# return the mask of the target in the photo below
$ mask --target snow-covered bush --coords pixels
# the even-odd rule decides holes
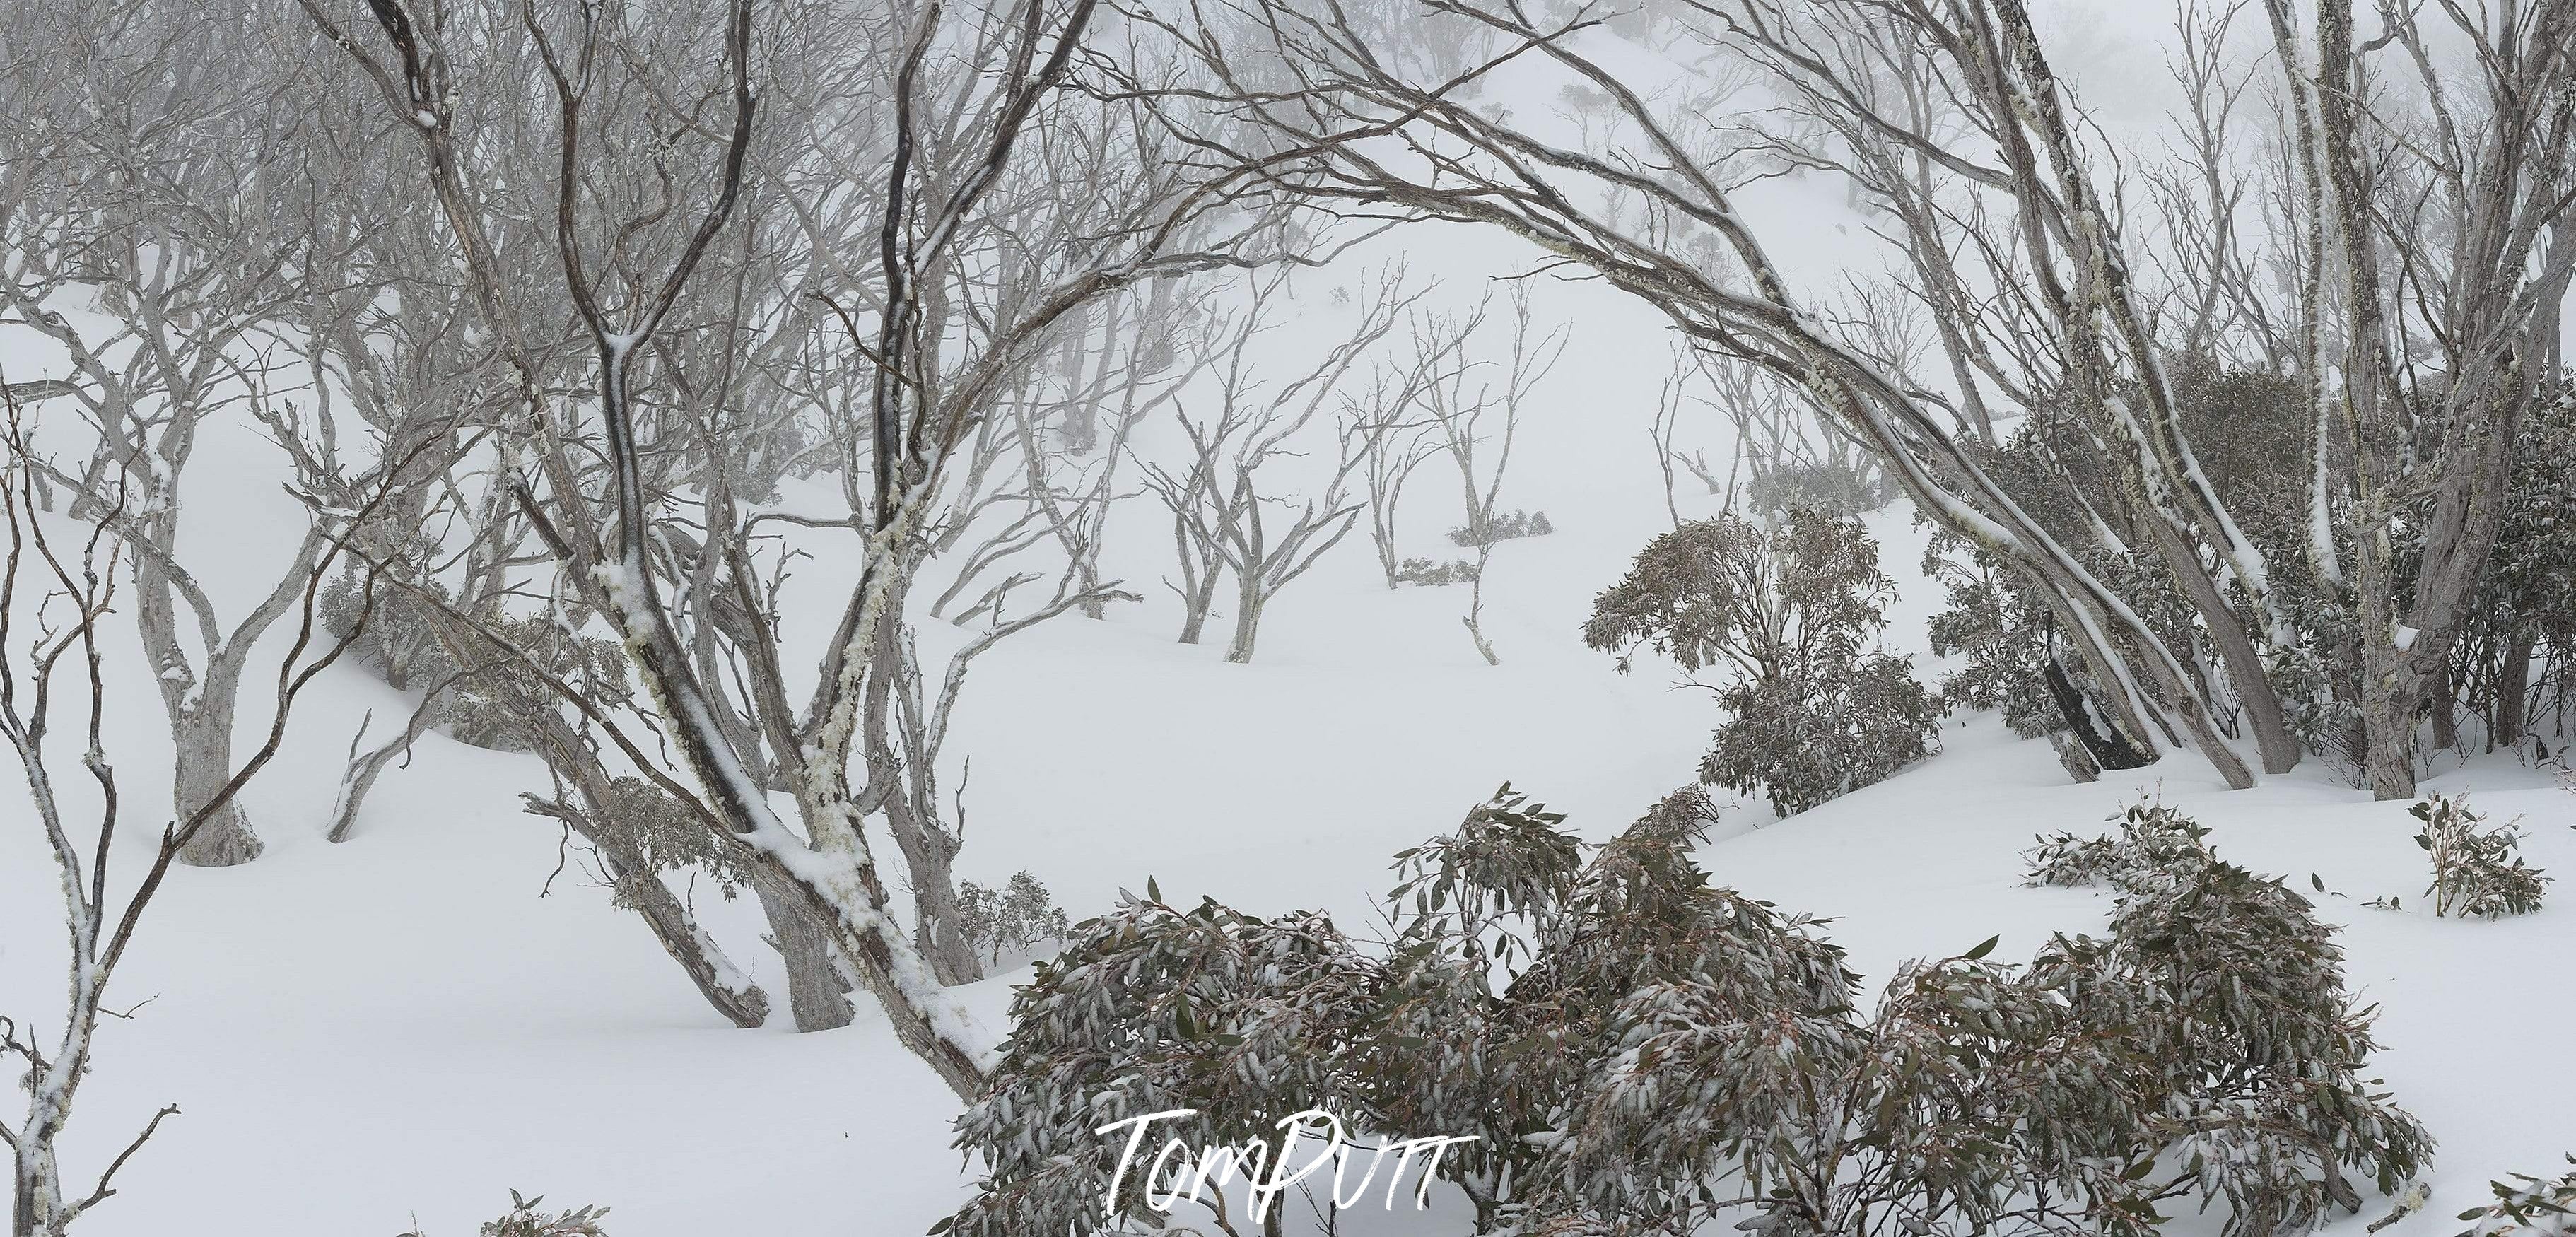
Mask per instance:
[[[2359,1210],[2361,1197],[2347,1177],[2357,1175],[2392,1195],[2428,1163],[2432,1140],[2420,1125],[2358,1074],[2372,1048],[2369,1010],[2356,1007],[2345,988],[2340,949],[2307,900],[2281,883],[2219,859],[2197,825],[2162,805],[2129,808],[2118,840],[2094,847],[2044,845],[2035,855],[2034,879],[2050,873],[2068,884],[2089,867],[2121,892],[2107,939],[2055,936],[2031,967],[2030,980],[2064,992],[2091,1025],[2115,1029],[2156,1075],[2151,1125],[2159,1144],[2186,1168],[2152,1196],[2196,1195],[2230,1202],[2229,1237],[2252,1237],[2314,1226],[2337,1208]]]
[[[1945,605],[1927,625],[1931,651],[1958,664],[1944,673],[1936,697],[1942,711],[1985,710],[2000,712],[2008,726],[2023,738],[2038,738],[2067,725],[2044,676],[2050,651],[2048,633],[2052,619],[2029,588],[2006,576],[1992,556],[1975,550],[1962,539],[1934,526],[1921,565],[1923,573],[1944,585]]]
[[[1077,927],[1074,941],[1014,996],[1012,1033],[990,1091],[959,1120],[959,1147],[983,1155],[992,1172],[949,1230],[967,1237],[1103,1231],[1118,1147],[1095,1131],[1114,1121],[1181,1108],[1195,1109],[1191,1142],[1229,1145],[1270,1136],[1275,1118],[1318,1106],[1406,1134],[1480,1135],[1440,1160],[1440,1174],[1475,1201],[1482,1226],[1532,1209],[1527,1192],[1563,1178],[1544,1166],[1553,1123],[1596,1067],[1616,1001],[1642,983],[1693,983],[1740,1008],[1826,1013],[1849,1005],[1840,952],[1766,905],[1714,887],[1688,856],[1711,816],[1703,791],[1678,792],[1583,864],[1578,841],[1556,827],[1563,819],[1505,787],[1450,834],[1401,853],[1387,908],[1396,929],[1389,949],[1365,951],[1320,915],[1303,912],[1265,921],[1207,901],[1186,913],[1161,901],[1157,888]],[[1154,1223],[1133,1173],[1114,1202],[1123,1215]]]
[[[2124,891],[2138,891],[2155,874],[2173,871],[2180,865],[2205,860],[2207,830],[2165,804],[2138,803],[2125,808],[2119,817],[2119,835],[2081,838],[2069,831],[2037,838],[2039,845],[2023,854],[2029,865],[2025,883],[2035,886],[2107,886]]]
[[[2156,1230],[2152,1186],[2137,1169],[2153,1165],[2151,1078],[2117,1026],[2095,1026],[2057,992],[1981,960],[1991,941],[1963,956],[1906,966],[1891,982],[1873,1018],[1737,1006],[1694,984],[1644,987],[1620,1003],[1611,1027],[1619,1051],[1605,1054],[1572,1112],[1562,1152],[1581,1195],[1598,1209],[1688,1233],[1722,1207],[1754,1206],[1760,1214],[1742,1226],[1773,1235],[1919,1232],[2148,1234]]]
[[[1191,1140],[1236,1145],[1271,1136],[1273,1118],[1318,1106],[1361,1113],[1350,1037],[1376,995],[1380,971],[1324,916],[1306,911],[1264,920],[1206,901],[1186,912],[1164,902],[1151,882],[1144,897],[1125,896],[1110,914],[1083,923],[1058,958],[1042,962],[1012,1001],[1013,1030],[985,1093],[957,1119],[958,1146],[981,1156],[989,1171],[979,1192],[947,1228],[958,1237],[1016,1237],[1108,1231],[1104,1202],[1140,1223],[1159,1228],[1136,1173],[1115,1182],[1119,1145],[1095,1132],[1108,1123],[1178,1109],[1196,1109]]]
[[[1149,1114],[1193,1108],[1188,1145],[1238,1145],[1270,1136],[1276,1117],[1321,1107],[1384,1137],[1467,1136],[1434,1170],[1474,1205],[1474,1232],[1575,1237],[1691,1231],[1720,1218],[1781,1237],[1854,1232],[2150,1235],[2164,1201],[2229,1202],[2228,1237],[2271,1237],[2360,1204],[2354,1176],[2392,1193],[2421,1169],[2430,1144],[2420,1127],[2354,1076],[2372,1043],[2344,988],[2339,952],[2296,894],[2215,858],[2192,823],[2160,807],[2132,814],[2118,876],[2123,895],[2107,939],[2055,937],[2027,969],[1988,961],[1995,942],[1900,971],[1866,1015],[1853,1001],[1855,979],[1813,922],[1713,885],[1692,858],[1712,813],[1698,788],[1673,794],[1586,860],[1559,817],[1506,787],[1449,834],[1398,854],[1384,945],[1362,945],[1311,912],[1266,921],[1207,901],[1184,913],[1153,889],[1076,928],[1076,940],[1014,997],[1014,1029],[992,1087],[960,1120],[958,1145],[990,1167],[977,1197],[944,1228],[969,1237],[1161,1228],[1135,1171],[1112,1186],[1123,1145],[1098,1131]]]
[[[2178,872],[2159,889],[2127,898],[2113,919],[2110,940],[2095,966],[2082,964],[2083,945],[2060,941],[2063,970],[2044,960],[2034,974],[2064,974],[2108,992],[2122,985],[2142,1002],[2133,1046],[2158,1067],[2167,1092],[2158,1121],[2174,1155],[2188,1165],[2187,1182],[2203,1199],[2224,1198],[2233,1206],[2228,1233],[2253,1236],[2314,1226],[2337,1208],[2357,1211],[2362,1200],[2347,1176],[2356,1176],[2393,1195],[2429,1162],[2430,1135],[2358,1073],[2375,1045],[2369,1036],[2370,1011],[2356,1007],[2345,989],[2340,950],[2307,901],[2280,882],[2215,859],[2192,872]]]
[[[521,657],[534,661],[545,675],[614,702],[628,695],[625,652],[613,638],[572,634],[548,616],[505,616],[480,620],[480,631],[461,623],[450,625],[459,640],[471,642],[465,666],[433,714],[459,742],[495,750],[530,751],[523,733],[527,708],[554,707],[555,692]],[[433,603],[395,585],[380,583],[368,610],[363,572],[354,569],[329,580],[316,598],[317,614],[325,631],[344,638],[354,630],[363,609],[368,621],[351,649],[358,659],[399,689],[426,688],[457,674],[457,662],[432,628]],[[577,629],[584,619],[580,607],[569,607],[566,618]],[[445,599],[445,589],[432,581],[424,590]],[[485,633],[499,637],[508,647],[495,647]]]
[[[2484,717],[2490,746],[2518,745],[2529,736],[2545,750],[2565,743],[2566,705],[2576,698],[2576,453],[2566,449],[2576,438],[2576,395],[2561,377],[2556,398],[2532,404],[2522,421],[2493,555],[2480,586],[2476,622],[2484,638],[2463,641],[2454,658],[2453,681],[2463,688],[2460,704]]]
[[[1743,791],[1762,790],[1782,817],[1797,813],[1893,775],[1905,765],[1930,754],[1938,718],[1926,692],[1911,673],[1910,658],[1879,650],[1808,677],[1751,681],[1720,695],[1735,717],[1717,730],[1714,745],[1699,765],[1703,782]]]
[[[1881,509],[1894,497],[1895,487],[1880,468],[1865,456],[1849,458],[1831,457],[1812,461],[1782,461],[1754,471],[1745,490],[1748,508],[1759,513],[1782,515],[1806,507],[1841,515],[1855,515]]]
[[[1475,582],[1481,573],[1476,564],[1466,560],[1455,560],[1445,563],[1418,557],[1403,560],[1393,573],[1393,578],[1398,582],[1426,586],[1439,586]]]
[[[2434,881],[2425,893],[2434,899],[2435,915],[2493,919],[2538,911],[2550,879],[2526,864],[2516,852],[2522,833],[2512,824],[2486,826],[2485,816],[2470,809],[2464,797],[2456,798],[2435,794],[2408,809],[2425,827],[2413,839],[2427,852],[2434,870]]]
[[[1506,1202],[1534,1215],[1588,1208],[1613,1218],[1636,1217],[1652,1209],[1646,1200],[1599,1200],[1591,1177],[1602,1161],[1582,1158],[1581,1126],[1568,1123],[1598,1086],[1608,1059],[1622,1053],[1622,1004],[1641,992],[1669,987],[1688,991],[1707,1008],[1749,1017],[1778,1014],[1829,1019],[1849,1010],[1854,976],[1843,967],[1843,952],[1816,934],[1817,922],[1714,885],[1691,856],[1715,815],[1705,793],[1694,787],[1674,793],[1596,852],[1538,924],[1532,962],[1505,987],[1488,1037],[1477,1042],[1455,1029],[1437,1043],[1446,1069],[1396,1075],[1395,1095],[1475,1095],[1471,1080],[1505,1101],[1504,1110],[1464,1129],[1484,1136],[1474,1152],[1494,1151],[1486,1161],[1458,1157],[1452,1179],[1478,1204],[1480,1214],[1498,1214]],[[1391,1111],[1421,1114],[1430,1104],[1389,1098]],[[1437,1030],[1437,1020],[1426,1015],[1416,1025]]]
[[[2576,1169],[2552,1181],[2514,1173],[2515,1184],[2491,1182],[2496,1202],[2462,1212],[2457,1218],[2473,1223],[2457,1237],[2565,1237],[2576,1232]],[[2570,1155],[2569,1162],[2576,1165],[2576,1155]]]
[[[1858,520],[1803,508],[1773,528],[1760,527],[1730,515],[1682,525],[1648,543],[1624,579],[1598,596],[1583,636],[1591,648],[1616,653],[1623,673],[1640,645],[1670,656],[1688,673],[1722,665],[1734,673],[1717,691],[1729,716],[1700,772],[1705,783],[1765,793],[1782,816],[1793,814],[1885,777],[1929,753],[1938,729],[1931,698],[1911,675],[1910,660],[1870,646],[1894,586],[1878,566],[1877,547]]]
[[[686,804],[646,778],[618,774],[603,782],[600,800],[589,804],[590,813],[601,829],[613,829],[632,839],[634,848],[653,872],[702,871],[712,876],[726,900],[735,897],[750,877],[735,848],[707,826]]]
[[[598,1221],[610,1211],[607,1207],[590,1206],[551,1215],[538,1211],[543,1198],[524,1199],[513,1189],[511,1210],[500,1218],[480,1225],[479,1237],[606,1237]],[[424,1237],[416,1231],[401,1237]]]
[[[1472,525],[1452,528],[1446,535],[1453,544],[1466,548],[1487,546],[1508,540],[1549,535],[1556,530],[1543,511],[1532,512],[1517,509],[1507,513],[1493,513],[1479,529]]]
[[[1070,921],[1041,882],[1026,870],[1014,874],[1001,889],[986,888],[971,881],[960,881],[958,908],[962,931],[972,949],[998,967],[1005,950],[1026,950],[1043,941],[1064,939],[1071,931]]]
[[[368,604],[365,567],[351,567],[329,579],[316,597],[316,612],[323,630],[335,638],[354,638],[346,659],[373,670],[400,691],[437,679],[452,665],[428,625],[429,603],[391,582],[379,582],[370,608]],[[445,589],[433,581],[424,587],[435,596],[445,597]],[[435,548],[425,546],[416,551],[416,557],[427,557]],[[364,631],[358,630],[361,612],[366,613]]]
[[[487,620],[481,625],[506,643],[507,650],[486,645],[450,691],[437,715],[457,741],[504,752],[531,750],[525,735],[527,709],[556,707],[557,696],[545,679],[549,677],[607,701],[624,701],[630,694],[625,651],[616,640],[601,636],[576,635],[548,616],[511,616]]]

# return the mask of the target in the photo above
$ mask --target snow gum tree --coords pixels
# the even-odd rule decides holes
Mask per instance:
[[[54,407],[77,410],[91,441],[41,465],[48,486],[68,492],[73,515],[116,518],[144,657],[154,669],[172,735],[173,800],[181,817],[193,817],[231,776],[238,695],[263,636],[292,610],[323,543],[318,527],[281,540],[246,605],[228,596],[243,567],[188,508],[206,470],[190,470],[211,435],[236,433],[239,421],[275,422],[310,380],[281,339],[342,236],[306,229],[292,203],[335,193],[335,169],[296,159],[309,113],[296,65],[265,45],[266,22],[199,6],[156,7],[104,1],[22,7],[6,20],[8,91],[19,106],[0,136],[0,340],[43,357]],[[261,846],[242,807],[230,801],[189,837],[182,862],[220,867],[254,859]]]
[[[2446,699],[2447,651],[2475,626],[2477,593],[2504,517],[2517,432],[2551,373],[2576,242],[2567,221],[2576,4],[2410,10],[2186,5],[2173,70],[2186,96],[2172,161],[2144,168],[2142,201],[2121,191],[2134,162],[2091,123],[2018,0],[1725,0],[1635,19],[1480,0],[1419,0],[1318,9],[1291,0],[1231,0],[1166,26],[1207,75],[1172,121],[1188,128],[1214,94],[1228,117],[1301,154],[1275,183],[1320,214],[1468,222],[1507,233],[1664,313],[1692,350],[1757,368],[1798,394],[1935,522],[2021,581],[2080,673],[2064,676],[2109,750],[2151,758],[2188,741],[2238,788],[2255,774],[2230,741],[2249,740],[2266,772],[2286,771],[2305,755],[2279,665],[2328,654],[2346,664],[2363,778],[2384,798],[2411,795],[2420,723]],[[2204,354],[2262,367],[2298,388],[2302,447],[2296,542],[2267,549],[2188,421],[2171,361]],[[1741,200],[1788,171],[1833,176],[1902,263],[1893,294],[1922,312],[1932,347],[1908,347],[1885,295],[1819,296],[1791,277]],[[2061,487],[2084,514],[2072,537],[2050,529],[1977,458],[2015,419],[2064,431],[2056,449],[2098,488]],[[1507,65],[1516,93],[1551,78],[1583,119],[1573,136],[1527,123],[1476,96]],[[2238,110],[2268,90],[2284,102],[2284,140],[2250,138]],[[2273,54],[2238,64],[2229,26],[2260,12]],[[1403,51],[1435,28],[1462,49],[1445,57]],[[1749,72],[1771,97],[1752,119],[1735,99]],[[2332,625],[2302,620],[2303,600],[2342,612]],[[2343,651],[2310,647],[2324,626],[2349,634]]]
[[[486,371],[512,395],[496,467],[502,494],[551,557],[564,591],[617,635],[639,686],[638,708],[599,708],[572,684],[549,685],[626,764],[732,846],[762,892],[809,915],[849,979],[878,998],[901,1040],[963,1097],[982,1089],[987,1045],[943,987],[982,973],[960,920],[952,863],[963,838],[939,810],[937,759],[970,660],[1010,634],[1109,595],[1076,564],[1042,605],[989,618],[935,677],[922,671],[906,603],[964,481],[953,467],[1058,326],[1087,306],[1154,279],[1277,260],[1281,234],[1225,200],[1242,167],[1163,157],[1158,132],[1121,103],[1068,89],[1104,9],[1029,3],[983,12],[727,2],[641,11],[303,2],[303,11],[373,91],[403,138],[381,149],[420,160],[484,331]],[[834,515],[757,508],[768,487],[747,469],[658,478],[665,444],[696,441],[710,463],[741,413],[728,392],[811,401],[848,508]],[[784,555],[760,564],[762,523],[773,520],[840,532],[857,567],[820,648],[786,648],[776,613]],[[501,263],[486,192],[528,185],[550,251],[542,280]],[[1113,151],[1082,163],[1081,191],[1017,173],[1053,166],[1031,154],[1102,133]],[[723,279],[730,253],[775,242],[796,252],[801,280]],[[458,91],[461,69],[504,63],[543,69],[536,94]],[[913,901],[907,926],[869,837],[895,841]],[[557,301],[570,308],[576,346],[557,351],[539,333]],[[503,651],[512,642],[479,616],[448,611]]]
[[[1583,633],[1588,646],[1618,655],[1623,674],[1640,645],[1670,658],[1686,672],[1727,669],[1732,679],[1712,686],[1729,714],[1700,770],[1704,783],[1763,793],[1786,816],[1887,777],[1930,751],[1938,719],[1929,695],[1912,676],[1909,659],[1869,647],[1894,586],[1878,566],[1876,546],[1857,519],[1801,508],[1771,529],[1728,515],[1683,525],[1649,542],[1627,576],[1597,597]]]
[[[321,639],[316,604],[323,571],[347,550],[354,532],[390,505],[394,486],[379,483],[321,538],[322,549],[297,598],[298,629],[276,672],[267,728],[258,747],[186,815],[167,818],[138,882],[120,894],[110,875],[125,803],[106,744],[109,708],[100,625],[114,610],[120,555],[130,543],[114,531],[123,513],[124,484],[111,476],[77,545],[47,527],[60,517],[43,510],[45,464],[22,405],[0,387],[7,420],[0,428],[0,519],[9,541],[0,563],[0,737],[9,747],[27,794],[25,809],[9,815],[38,833],[60,879],[67,950],[63,1005],[38,1012],[0,1009],[0,1059],[9,1060],[28,1101],[23,1118],[0,1123],[0,1143],[11,1159],[11,1237],[62,1237],[74,1221],[115,1194],[111,1181],[177,1107],[164,1106],[102,1170],[86,1195],[66,1190],[59,1147],[81,1085],[92,1068],[101,1018],[116,1012],[108,1003],[110,985],[164,879],[192,843],[276,754],[301,693],[351,642]],[[78,777],[69,776],[55,726],[65,701],[82,710]],[[396,456],[378,476],[400,476],[407,460]],[[55,1035],[39,1029],[48,1018],[60,1019]]]

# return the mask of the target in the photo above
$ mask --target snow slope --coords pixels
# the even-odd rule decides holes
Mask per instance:
[[[66,1171],[80,1189],[162,1103],[183,1108],[119,1176],[120,1194],[81,1222],[87,1237],[468,1235],[517,1189],[559,1204],[606,1203],[616,1237],[916,1235],[962,1200],[970,1182],[947,1143],[953,1100],[870,1010],[844,1032],[733,1031],[709,1010],[645,932],[515,799],[543,782],[537,762],[429,738],[380,784],[353,841],[333,847],[318,836],[350,731],[367,708],[383,723],[401,701],[361,670],[337,669],[320,682],[282,757],[246,795],[270,851],[241,869],[176,872],[117,982],[118,1007],[67,1138]],[[991,885],[1027,868],[1078,918],[1152,876],[1173,901],[1206,894],[1258,913],[1311,906],[1363,923],[1392,851],[1440,831],[1507,779],[1603,839],[1690,775],[1716,718],[1710,701],[1647,660],[1624,679],[1575,637],[1589,600],[1667,520],[1646,429],[1665,360],[1660,325],[1594,284],[1549,284],[1542,303],[1577,334],[1524,436],[1503,503],[1545,510],[1563,532],[1496,550],[1484,620],[1505,664],[1486,667],[1460,628],[1464,589],[1382,589],[1360,532],[1273,606],[1253,665],[1224,665],[1221,618],[1207,645],[1176,646],[1158,517],[1134,503],[1110,535],[1110,569],[1149,601],[1027,632],[976,663],[949,750],[973,758],[960,875]],[[2090,786],[2069,785],[2049,752],[1984,718],[1945,725],[1943,753],[1901,776],[1782,823],[1760,805],[1733,805],[1703,859],[1719,880],[1788,909],[1817,912],[1873,984],[1909,956],[1949,954],[2000,933],[2000,957],[2024,957],[2049,931],[2097,929],[2107,894],[2021,888],[2019,852],[2036,832],[2091,828],[2139,793],[2160,793],[2213,827],[2220,852],[2257,870],[2325,881],[2356,986],[2383,1005],[2384,1077],[2441,1140],[2433,1203],[2389,1237],[2431,1237],[2506,1171],[2550,1171],[2576,1143],[2576,1068],[2559,1049],[2576,1004],[2563,975],[2576,946],[2576,893],[2530,919],[2492,924],[2437,921],[2416,904],[2427,875],[2402,806],[2374,804],[2315,765],[2232,794],[2193,756]],[[212,435],[188,478],[191,530],[242,569],[215,575],[229,614],[266,584],[255,575],[299,525],[280,494],[240,478],[274,474],[273,448],[241,430]],[[61,990],[58,894],[11,777],[0,789],[0,1011],[45,1021]],[[2576,866],[2576,800],[2541,773],[2489,759],[2431,780],[2501,817],[2526,813],[2532,861],[2563,875]],[[120,668],[111,748],[142,820],[166,802],[150,685]],[[1478,234],[1410,232],[1404,251],[1461,299],[1525,259]],[[1913,571],[1921,540],[1900,507],[1872,519],[1901,590],[1888,641],[1917,651],[1939,594]],[[1818,193],[1755,205],[1781,251],[1839,261],[1856,230]],[[1412,553],[1446,553],[1456,491],[1434,461],[1405,513]],[[695,893],[734,959],[777,982],[754,907]],[[810,645],[849,556],[819,542],[789,622],[792,647]],[[973,993],[997,1030],[1013,974]],[[149,841],[131,824],[118,853],[130,879]],[[1680,444],[1727,450],[1702,414]],[[2359,906],[2384,893],[2404,896],[2403,913]],[[1325,314],[1322,274],[1300,300]],[[953,636],[932,625],[925,658]]]
[[[83,1222],[91,1235],[231,1234],[468,1233],[517,1190],[612,1205],[618,1237],[737,1232],[903,1234],[923,1232],[968,1186],[945,1134],[952,1103],[871,1012],[842,1033],[735,1032],[708,1011],[646,934],[574,861],[557,876],[557,835],[515,809],[535,763],[433,738],[383,784],[356,840],[337,848],[318,839],[339,725],[385,690],[356,673],[336,677],[289,756],[250,796],[272,850],[248,867],[176,875],[118,988],[137,1016],[110,1024],[69,1143],[71,1164],[96,1167],[162,1102],[184,1109],[121,1177],[122,1193]],[[1205,893],[1259,912],[1318,905],[1357,923],[1392,851],[1441,829],[1506,778],[1566,810],[1585,837],[1604,837],[1689,773],[1713,717],[1701,694],[1671,691],[1653,667],[1624,680],[1571,634],[1582,604],[1641,538],[1566,504],[1566,532],[1501,552],[1492,599],[1505,665],[1484,667],[1457,628],[1458,590],[1380,590],[1360,550],[1283,607],[1259,662],[1228,667],[1214,647],[1177,647],[1154,612],[1044,627],[978,666],[956,747],[976,756],[963,873],[990,882],[1029,867],[1079,916],[1153,875],[1173,898]],[[2090,828],[2138,793],[2160,793],[2214,827],[2221,852],[2259,870],[2323,878],[2357,986],[2384,1006],[2385,1077],[2442,1140],[2433,1217],[2470,1205],[2504,1171],[2545,1169],[2576,1142],[2576,1072],[2553,1052],[2571,1009],[2559,972],[2576,936],[2576,911],[2493,924],[2438,921],[2415,905],[2426,876],[2401,805],[2375,805],[2315,767],[2231,794],[2190,757],[2095,786],[2068,785],[2048,751],[1981,719],[1944,728],[1945,752],[1906,774],[1784,823],[1739,805],[1703,858],[1722,883],[1822,916],[1873,983],[1908,956],[1953,952],[2000,932],[2002,957],[2025,956],[2049,931],[2097,928],[2107,894],[2020,888],[2018,853],[2040,829]],[[51,889],[28,829],[0,830],[0,993],[15,1010],[58,989]],[[2527,814],[2535,863],[2576,868],[2576,800],[2542,774],[2492,760],[2434,780],[2500,815]],[[735,954],[774,978],[751,907],[701,895]],[[135,770],[156,716],[139,683],[124,685]],[[1911,578],[1910,530],[1883,513],[1890,569]],[[976,994],[997,1023],[1010,975]],[[2401,914],[2356,905],[2390,892],[2408,900]],[[1920,641],[1919,612],[1890,631],[1900,645]],[[2447,1231],[2419,1216],[2395,1236]]]

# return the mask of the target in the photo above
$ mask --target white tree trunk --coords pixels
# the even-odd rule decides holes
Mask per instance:
[[[228,691],[218,701],[212,694],[175,714],[172,721],[174,748],[174,804],[177,821],[187,822],[219,793],[234,771],[232,756],[233,700]],[[180,861],[194,867],[220,867],[249,862],[263,850],[236,798],[216,810],[179,854]]]

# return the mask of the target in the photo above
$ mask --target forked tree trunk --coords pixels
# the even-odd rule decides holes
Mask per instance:
[[[965,937],[951,865],[953,851],[934,841],[916,858],[906,846],[907,866],[915,882],[916,946],[930,961],[935,974],[942,984],[955,985],[976,982],[984,977],[982,962]]]
[[[975,982],[983,977],[981,962],[965,939],[952,866],[959,842],[938,824],[932,806],[914,802],[911,774],[898,755],[891,714],[902,638],[899,623],[908,579],[891,585],[865,704],[866,764],[870,781],[882,789],[882,808],[889,831],[904,858],[914,897],[916,948],[927,958],[939,983],[953,985]],[[934,759],[936,753],[913,751],[908,759]]]
[[[356,747],[363,738],[364,722],[359,735],[352,737],[350,757],[335,796],[325,838],[334,844],[346,841],[353,832],[355,823],[365,801],[382,772],[398,758],[403,757],[439,715],[438,705],[457,678],[451,673],[432,685],[408,718],[402,731],[376,749],[360,752]]]

